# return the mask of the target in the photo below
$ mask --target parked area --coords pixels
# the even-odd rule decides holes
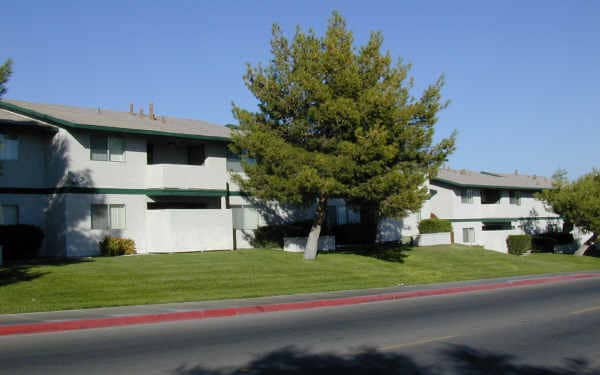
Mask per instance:
[[[16,313],[111,306],[253,297],[336,290],[355,289],[499,277],[541,273],[578,271],[600,269],[600,259],[596,258],[551,254],[534,254],[527,256],[509,256],[475,247],[454,245],[425,247],[382,247],[321,254],[318,262],[302,262],[302,255],[269,249],[228,251],[90,258],[45,264],[13,264],[9,267],[0,267],[0,313]]]

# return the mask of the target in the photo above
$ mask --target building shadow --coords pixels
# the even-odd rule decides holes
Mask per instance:
[[[600,370],[591,368],[587,361],[579,359],[565,359],[563,366],[553,367],[536,366],[525,364],[514,357],[482,351],[466,346],[454,346],[440,352],[440,361],[433,365],[422,365],[408,355],[391,352],[386,352],[370,349],[351,355],[342,355],[330,353],[310,353],[291,347],[280,349],[261,356],[238,368],[220,369],[213,369],[202,366],[188,367],[182,366],[174,370],[172,374],[181,375],[273,375],[277,374],[290,375],[331,375],[335,374],[354,375],[438,375],[454,374],[477,375],[598,375]]]

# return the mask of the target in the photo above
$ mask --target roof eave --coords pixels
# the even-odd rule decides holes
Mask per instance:
[[[450,180],[437,177],[435,177],[430,180],[432,181],[436,181],[456,186],[460,187],[464,187],[468,188],[469,187],[478,188],[501,189],[511,189],[539,191],[547,189],[551,189],[551,187],[541,187],[521,186],[499,185],[491,185],[473,184],[469,184],[459,183],[455,181]]]

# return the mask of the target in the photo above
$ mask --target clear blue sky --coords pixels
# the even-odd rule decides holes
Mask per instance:
[[[222,124],[233,122],[231,102],[250,108],[256,104],[242,82],[245,62],[255,63],[268,60],[271,23],[278,22],[290,36],[297,25],[322,31],[332,10],[340,10],[354,34],[357,44],[363,44],[372,30],[383,31],[385,46],[393,56],[415,64],[412,72],[418,89],[432,82],[443,72],[448,83],[443,93],[452,103],[440,116],[436,137],[446,136],[455,128],[459,133],[457,150],[448,163],[456,168],[551,175],[558,166],[567,169],[572,179],[600,165],[600,1],[375,1],[148,1],[20,1],[8,2],[2,8],[0,60],[10,57],[16,62],[7,98],[72,105],[127,110],[130,102],[146,107],[152,101],[158,113],[174,116],[196,118]]]

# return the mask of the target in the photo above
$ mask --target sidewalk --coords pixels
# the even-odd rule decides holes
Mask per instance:
[[[600,278],[600,271],[535,275],[410,286],[400,286],[384,288],[290,295],[258,298],[213,301],[173,303],[153,305],[144,305],[34,313],[0,315],[0,336],[7,335],[29,333],[52,332],[68,330],[97,328],[124,325],[156,323],[172,321],[224,317],[249,314],[339,306],[362,303],[471,292],[537,285],[579,279]]]

